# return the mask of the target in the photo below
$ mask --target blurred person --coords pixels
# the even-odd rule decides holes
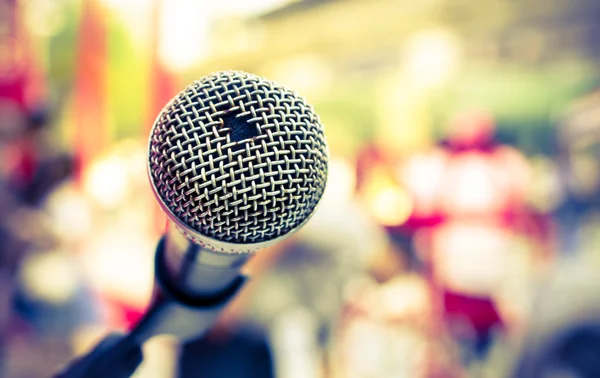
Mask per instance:
[[[81,274],[81,269],[72,251],[59,249],[30,251],[22,260],[15,286],[12,303],[15,319],[12,323],[11,347],[6,374],[10,376],[21,376],[26,375],[39,376],[48,374],[66,359],[70,358],[73,353],[72,336],[83,327],[96,324],[100,321],[102,312],[97,298],[86,283]],[[35,359],[35,364],[25,363],[29,359]]]
[[[59,242],[51,219],[42,207],[41,201],[62,181],[72,173],[72,163],[69,156],[55,149],[49,148],[52,144],[47,136],[45,110],[31,110],[18,106],[7,112],[0,114],[2,128],[0,145],[1,165],[0,190],[0,209],[3,215],[0,221],[0,233],[3,242],[0,254],[0,273],[3,277],[2,310],[5,314],[0,315],[5,321],[1,326],[0,337],[8,339],[16,316],[22,315],[12,304],[13,297],[18,290],[18,283],[15,279],[24,257],[33,249],[44,250],[54,247]]]
[[[339,327],[339,338],[336,345],[337,359],[334,377],[360,378],[367,377],[371,378],[406,377],[414,378],[449,377],[460,377],[461,371],[455,354],[452,340],[445,335],[434,330],[433,315],[433,300],[427,280],[420,274],[406,270],[405,257],[398,246],[391,243],[387,248],[374,255],[370,264],[369,275],[355,281],[346,291],[344,311]]]
[[[404,180],[414,199],[414,211],[406,224],[415,234],[415,245],[426,264],[434,291],[441,301],[438,311],[457,339],[466,345],[466,362],[473,357],[484,358],[497,331],[516,324],[519,311],[515,303],[520,303],[527,287],[527,280],[537,262],[543,261],[550,253],[548,220],[536,214],[527,204],[529,166],[525,157],[515,149],[498,144],[494,139],[494,120],[487,112],[471,111],[459,115],[449,126],[448,137],[430,152],[413,158],[405,167]]]
[[[81,202],[81,198],[72,181],[67,180],[47,193],[36,206],[26,206],[14,196],[11,202],[15,209],[7,221],[8,235],[23,241],[18,248],[20,252],[13,260],[9,294],[10,313],[6,336],[10,346],[4,372],[7,377],[28,376],[43,376],[74,354],[73,337],[82,329],[102,322],[103,310],[97,297],[86,281],[77,252],[80,241],[90,235],[84,233],[89,209]],[[5,246],[14,252],[18,249]],[[35,364],[25,363],[34,360]]]
[[[13,299],[17,286],[16,278],[23,259],[30,250],[37,249],[44,249],[51,248],[56,245],[57,241],[51,221],[44,213],[38,210],[24,205],[13,192],[7,183],[6,177],[0,177],[0,219],[0,267],[0,314],[0,373],[4,363],[2,354],[3,344],[9,341],[15,332],[14,326],[16,314],[14,310]]]
[[[35,135],[47,125],[48,113],[45,104],[48,98],[46,88],[47,82],[43,68],[43,63],[35,49],[36,44],[29,30],[23,23],[23,3],[16,0],[9,0],[0,3],[0,28],[2,32],[0,36],[0,153],[2,170],[10,186],[21,199],[26,185],[34,177],[37,164],[48,149],[45,143],[32,143]]]
[[[10,186],[23,203],[32,206],[39,206],[43,200],[55,187],[68,178],[74,173],[75,164],[72,154],[62,150],[53,136],[53,131],[50,127],[49,111],[46,107],[40,106],[29,111],[26,124],[21,134],[13,140],[7,151],[6,161],[9,162],[8,173]]]
[[[509,345],[512,349],[514,363],[507,365],[506,374],[518,378],[567,377],[591,378],[600,376],[600,292],[597,288],[600,283],[598,267],[590,256],[560,257],[548,273],[535,287],[533,298],[528,314],[528,330],[518,341]]]
[[[559,230],[561,252],[574,254],[585,253],[586,239],[593,237],[586,231],[600,228],[597,218],[600,211],[600,115],[597,108],[600,104],[600,89],[574,101],[562,117],[557,128],[557,158],[563,194],[562,199],[554,214]]]
[[[440,333],[432,332],[432,298],[427,280],[418,272],[419,265],[413,250],[411,233],[403,226],[410,215],[413,205],[409,196],[395,175],[396,160],[393,154],[374,143],[367,143],[357,156],[356,169],[355,200],[371,223],[379,230],[381,242],[363,260],[363,270],[349,282],[344,293],[341,316],[337,328],[332,360],[334,377],[457,377],[460,373],[451,340]]]

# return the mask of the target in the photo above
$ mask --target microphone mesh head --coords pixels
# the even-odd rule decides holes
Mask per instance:
[[[328,156],[323,127],[311,106],[295,93],[275,83],[244,72],[227,71],[213,74],[190,85],[173,99],[159,115],[150,135],[149,174],[156,193],[173,217],[195,232],[221,242],[244,244],[266,242],[284,235],[297,228],[308,219],[322,196],[326,184]]]

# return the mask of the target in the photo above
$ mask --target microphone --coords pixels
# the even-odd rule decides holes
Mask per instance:
[[[190,85],[174,98],[159,114],[151,131],[149,146],[148,170],[152,188],[160,205],[172,223],[166,239],[165,261],[171,275],[176,276],[180,287],[191,294],[210,295],[226,288],[235,276],[237,268],[257,250],[278,242],[300,228],[310,218],[325,189],[328,156],[323,127],[312,107],[302,97],[276,83],[245,72],[227,71],[210,75]],[[185,264],[193,256],[195,264]]]
[[[209,75],[191,84],[171,100],[159,114],[152,128],[149,140],[148,173],[152,189],[161,207],[170,220],[168,231],[158,244],[155,259],[156,295],[150,308],[140,322],[126,336],[112,335],[58,377],[129,377],[141,361],[141,344],[154,335],[172,334],[182,343],[200,336],[211,327],[221,311],[243,286],[246,278],[240,274],[240,267],[260,249],[274,244],[291,235],[307,222],[315,210],[325,190],[328,168],[328,151],[323,127],[312,107],[295,92],[266,79],[241,71],[225,71]]]
[[[243,281],[238,269],[258,250],[271,245],[289,236],[307,222],[322,197],[327,179],[328,153],[322,124],[311,106],[296,93],[276,83],[245,72],[225,71],[210,75],[190,85],[169,102],[158,116],[151,130],[149,141],[148,172],[154,194],[170,221],[169,231],[159,246],[156,259],[156,277],[161,289],[178,302],[193,306],[214,307],[213,302],[223,303],[233,296]],[[172,321],[162,327],[151,327],[155,334],[169,331],[181,339],[188,340],[198,337],[198,322],[188,326],[180,319],[177,331]],[[187,313],[179,318],[193,319]],[[213,322],[205,318],[201,321],[207,324]]]

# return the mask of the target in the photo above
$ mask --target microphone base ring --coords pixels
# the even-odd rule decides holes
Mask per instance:
[[[247,281],[247,277],[240,274],[224,289],[214,294],[208,295],[190,293],[180,288],[169,272],[165,263],[165,240],[163,237],[158,245],[155,258],[155,269],[156,283],[159,289],[150,308],[140,322],[131,330],[131,335],[141,344],[153,336],[166,334],[174,336],[182,343],[188,342],[200,337],[211,328],[223,310],[236,295]]]

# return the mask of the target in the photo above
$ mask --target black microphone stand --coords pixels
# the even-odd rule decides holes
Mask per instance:
[[[215,295],[192,295],[182,290],[168,273],[165,261],[165,238],[163,237],[158,245],[155,257],[155,278],[158,289],[157,294],[151,306],[137,325],[129,333],[111,333],[96,345],[92,351],[73,362],[54,377],[59,378],[126,378],[132,376],[143,360],[142,346],[150,337],[160,334],[170,334],[176,336],[179,340],[188,341],[199,337],[209,329],[223,309],[239,291],[246,281],[246,277],[240,274],[233,281],[229,286]],[[194,251],[191,247],[186,253],[185,261],[188,267],[195,263],[194,258]],[[182,269],[182,274],[188,274],[190,269]]]

